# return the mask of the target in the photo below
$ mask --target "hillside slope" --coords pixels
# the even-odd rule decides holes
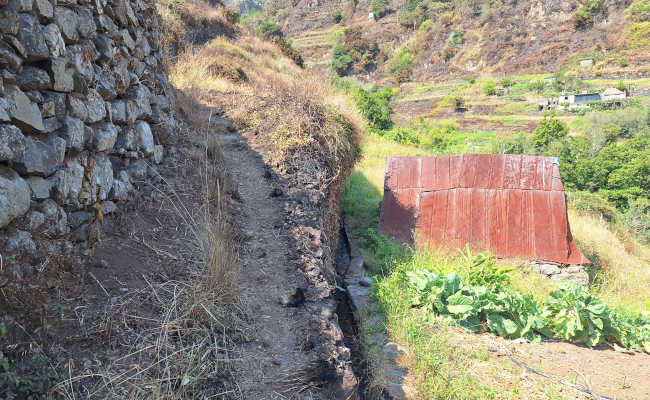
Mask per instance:
[[[588,75],[615,74],[628,77],[650,73],[650,32],[647,9],[633,4],[631,0],[619,1],[598,0],[593,2],[577,2],[529,0],[517,1],[434,2],[418,0],[392,1],[382,8],[377,6],[380,1],[352,3],[334,0],[317,2],[302,0],[289,9],[282,21],[283,30],[300,45],[303,38],[324,30],[360,28],[362,39],[379,47],[379,65],[386,59],[394,58],[398,47],[407,46],[412,56],[412,80],[461,77],[490,73],[500,75],[530,73],[552,73],[563,67]],[[594,59],[594,66],[584,70],[576,70],[580,58]],[[374,80],[389,75],[384,67],[374,72],[368,69]],[[312,42],[306,47],[334,45],[330,37],[318,43]],[[369,17],[369,13],[379,8],[386,14],[375,20]],[[335,24],[333,14],[338,10],[343,14],[342,24]],[[306,60],[316,62],[309,57],[310,50],[305,48]],[[345,43],[346,48],[352,48],[353,44]],[[641,6],[648,7],[642,0]]]

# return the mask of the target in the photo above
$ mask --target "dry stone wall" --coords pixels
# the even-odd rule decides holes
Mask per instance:
[[[138,184],[153,176],[152,166],[160,162],[165,152],[164,139],[174,122],[170,115],[173,97],[167,80],[160,44],[159,18],[152,0],[0,0],[0,252],[6,257],[11,252],[36,253],[48,249],[39,249],[32,236],[84,240],[96,213],[112,213],[136,192]]]

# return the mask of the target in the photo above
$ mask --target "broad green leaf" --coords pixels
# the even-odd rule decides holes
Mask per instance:
[[[447,308],[448,312],[452,314],[464,314],[472,310],[474,306],[470,305],[465,305],[459,304],[461,305],[448,305]]]
[[[599,304],[594,304],[587,307],[587,311],[588,309],[591,313],[599,315],[603,313],[607,308],[607,306],[606,305],[602,303],[597,303]]]
[[[506,333],[509,335],[514,335],[517,331],[519,327],[518,327],[516,323],[509,319],[505,318],[503,318],[502,322]]]

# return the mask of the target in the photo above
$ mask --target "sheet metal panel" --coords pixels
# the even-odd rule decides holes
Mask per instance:
[[[557,161],[550,157],[473,154],[460,156],[418,157],[388,157],[386,164],[385,189],[380,218],[379,232],[402,243],[413,243],[415,233],[418,246],[426,243],[453,248],[463,248],[467,242],[474,251],[488,250],[500,257],[514,257],[553,261],[564,263],[583,263],[588,262],[576,246],[569,229],[564,191]]]

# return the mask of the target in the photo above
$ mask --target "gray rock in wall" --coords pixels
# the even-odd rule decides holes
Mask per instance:
[[[24,90],[26,89],[31,90],[46,90],[52,88],[51,80],[49,74],[45,70],[35,67],[25,66],[22,71],[17,77],[20,88]]]
[[[99,53],[99,62],[103,63],[107,63],[111,61],[114,54],[113,50],[115,45],[114,41],[104,34],[98,34],[94,39],[94,43]]]
[[[81,37],[88,38],[95,34],[97,29],[94,20],[91,10],[86,8],[82,8],[78,10],[79,19],[78,20],[78,31]]]
[[[85,166],[88,172],[87,177],[87,181],[82,185],[78,199],[81,205],[91,205],[99,201],[107,199],[113,184],[113,172],[111,163],[107,156],[101,153],[90,155],[86,160],[89,164],[92,163],[92,168],[88,165]]]
[[[86,102],[86,106],[88,111],[88,123],[95,123],[103,120],[106,116],[106,108],[105,103],[101,95],[97,91],[93,89],[89,89],[87,96]]]
[[[17,37],[21,44],[24,46],[26,59],[28,62],[32,62],[46,59],[51,55],[45,42],[45,38],[40,24],[34,16],[27,14],[20,14],[19,19],[19,28]]]
[[[54,110],[53,116],[48,113],[47,117],[54,116],[57,120],[62,121],[64,120],[67,112],[66,105],[66,100],[67,96],[65,93],[61,93],[50,91],[43,91],[44,100],[44,104],[49,103],[53,104]]]
[[[93,150],[100,152],[108,152],[112,151],[115,145],[118,136],[119,130],[116,126],[110,123],[102,123],[93,128],[92,145]]]
[[[48,0],[33,0],[33,9],[36,13],[36,14],[40,21],[46,22],[52,19],[54,15],[54,9],[51,2]]]
[[[88,111],[86,106],[86,102],[80,96],[72,94],[72,95],[67,96],[67,108],[70,116],[81,120],[86,121],[88,117]]]
[[[25,149],[25,138],[21,131],[17,127],[10,125],[0,125],[0,161],[16,161],[21,159]]]
[[[33,176],[26,179],[28,185],[30,189],[32,198],[40,200],[49,198],[51,194],[51,190],[53,186],[53,183],[51,179],[45,179],[42,177],[37,176]]]
[[[35,253],[36,249],[36,245],[32,239],[31,233],[24,231],[18,231],[12,236],[7,240],[6,250],[9,251],[24,250],[31,254]]]
[[[16,52],[10,45],[3,41],[0,41],[0,68],[4,68],[13,73],[17,73],[20,69],[23,61],[21,57],[16,54]]]
[[[6,93],[7,105],[6,111],[13,123],[26,132],[43,132],[44,129],[41,112],[37,104],[33,102],[17,87],[9,84],[5,89]]]
[[[45,42],[49,49],[52,56],[55,57],[61,57],[65,55],[66,47],[60,31],[56,24],[52,23],[44,27],[43,31]]]
[[[56,136],[50,135],[41,140],[31,137],[26,138],[25,143],[25,150],[19,160],[15,162],[15,169],[22,174],[45,176],[53,175],[62,164],[65,153],[66,141]]]
[[[7,167],[0,165],[0,228],[6,226],[15,218],[24,214],[29,210],[30,204],[30,200],[29,189],[26,182],[14,171]]]
[[[14,35],[17,34],[19,26],[18,18],[18,14],[17,10],[9,8],[2,8],[0,11],[0,33],[5,33]]]
[[[61,57],[50,59],[49,66],[49,72],[51,77],[54,90],[60,92],[72,92],[74,88],[73,68],[68,68],[68,63],[66,59]]]
[[[61,137],[65,139],[66,147],[74,149],[78,151],[82,151],[84,147],[85,137],[84,138],[85,131],[85,127],[83,121],[80,119],[72,117],[66,117],[61,130]],[[70,95],[69,98],[73,98]]]
[[[84,176],[84,168],[81,164],[78,157],[75,157],[68,160],[64,169],[58,170],[53,179],[53,186],[55,198],[64,205],[69,205],[78,208],[80,207],[79,198]]]
[[[78,28],[79,24],[79,17],[75,11],[69,8],[61,6],[57,6],[54,11],[54,20],[59,29],[66,44],[77,42],[79,38]]]
[[[136,138],[137,142],[146,156],[153,154],[155,145],[153,135],[150,127],[148,123],[144,121],[137,121],[135,126]]]

